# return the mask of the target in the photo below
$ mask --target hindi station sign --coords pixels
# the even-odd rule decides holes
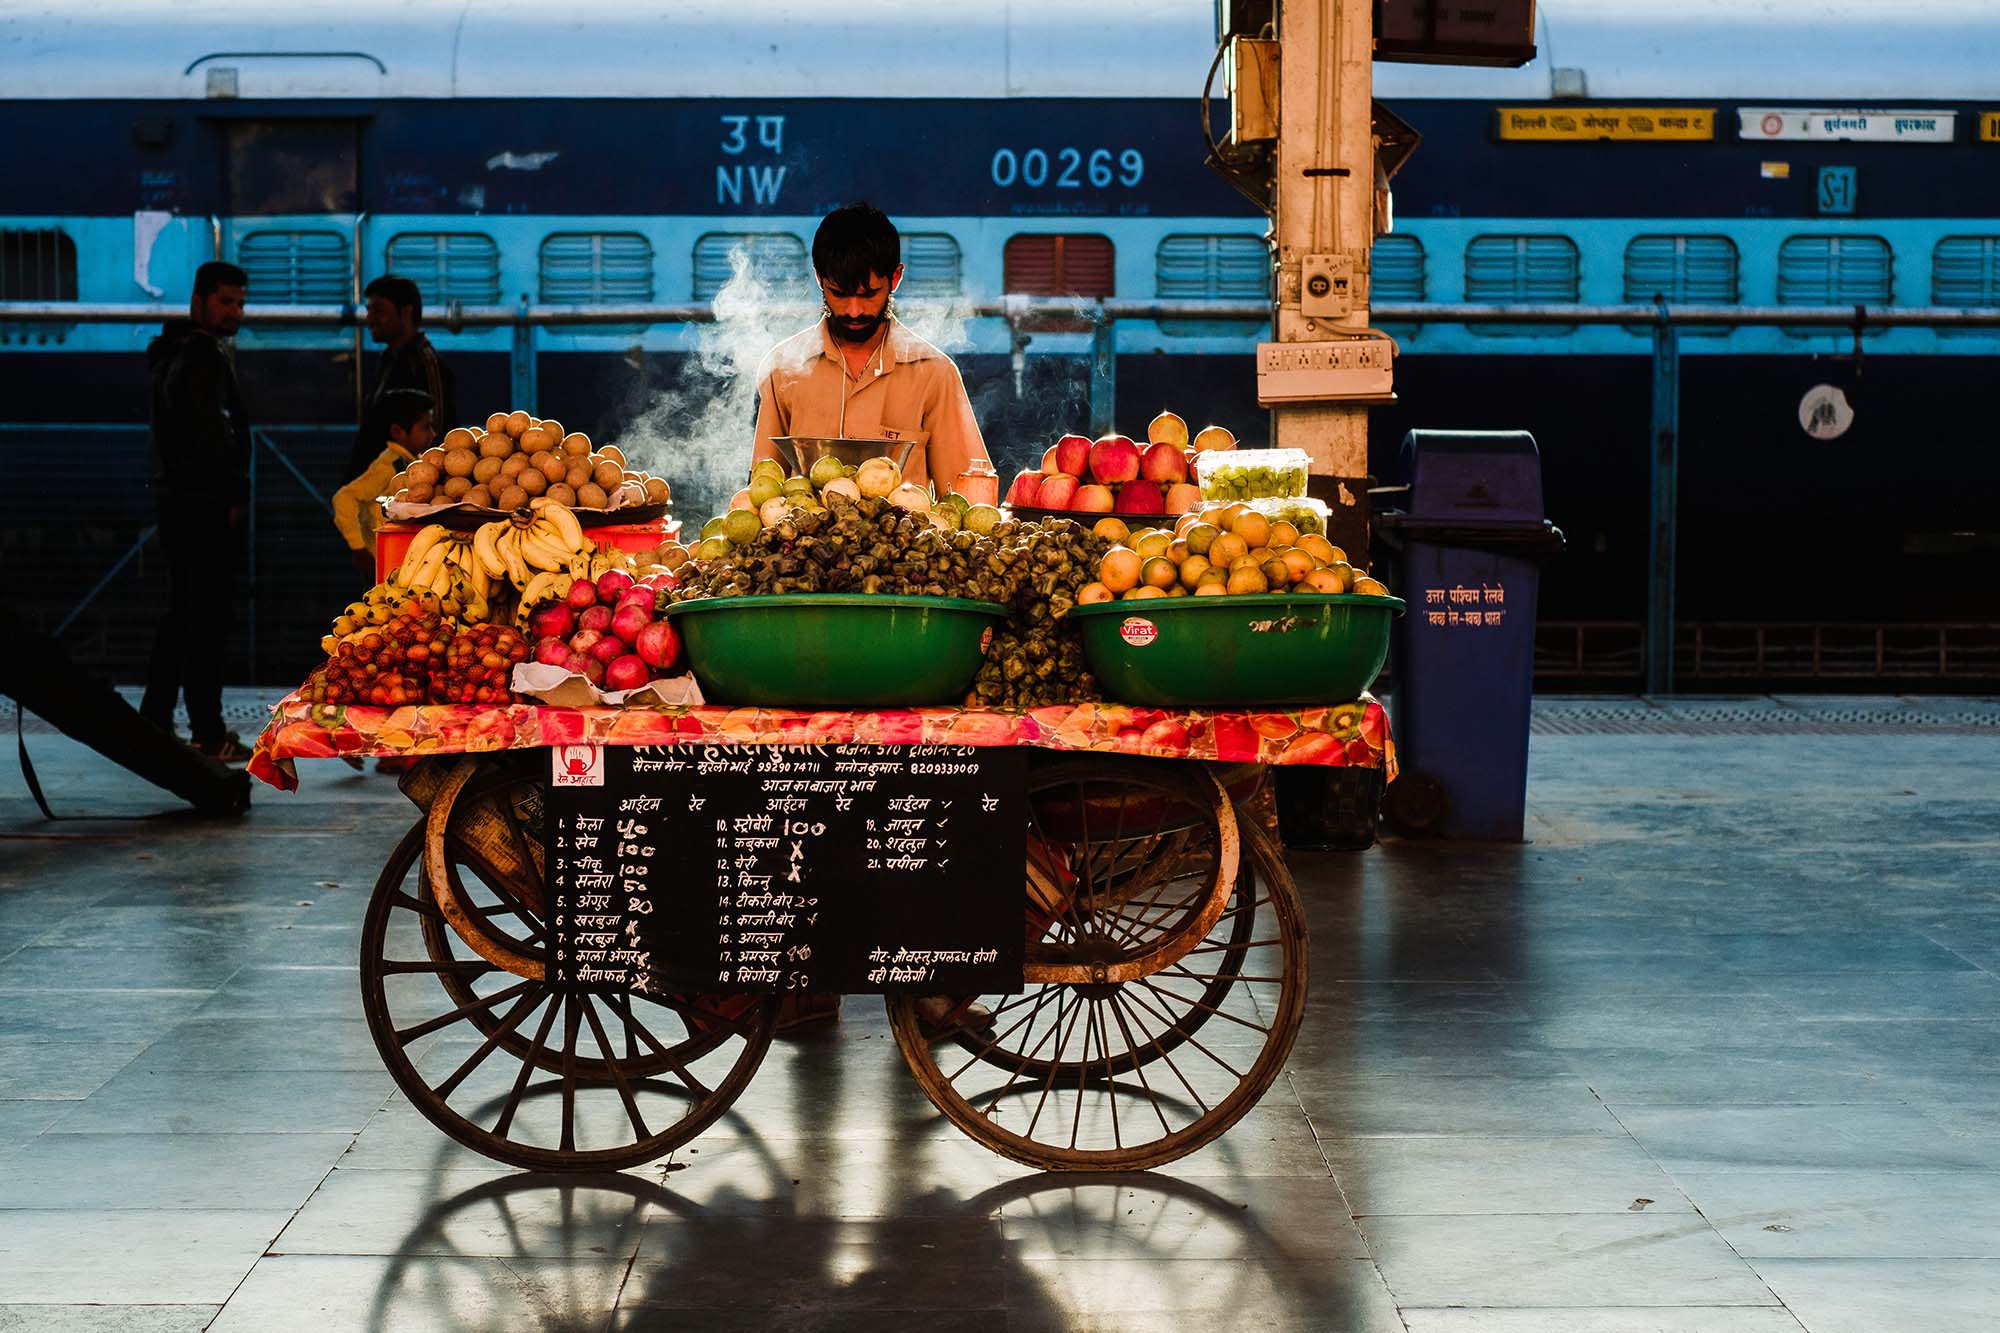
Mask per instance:
[[[1498,108],[1498,133],[1503,141],[1706,141],[1715,138],[1715,108],[1707,107],[1538,106]]]
[[[1743,107],[1738,109],[1740,138],[1747,141],[1847,141],[1917,143],[1950,143],[1956,139],[1956,111],[1904,110],[1875,108],[1813,109],[1794,107]]]

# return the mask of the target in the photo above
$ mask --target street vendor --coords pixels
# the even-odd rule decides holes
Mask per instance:
[[[811,436],[880,439],[896,444],[915,442],[902,473],[906,482],[932,482],[940,495],[973,463],[991,464],[958,369],[948,356],[895,319],[892,295],[904,276],[899,231],[885,214],[862,201],[835,210],[823,219],[813,240],[812,261],[826,311],[816,324],[779,344],[767,357],[759,374],[756,431],[752,460],[781,459],[772,437]]]

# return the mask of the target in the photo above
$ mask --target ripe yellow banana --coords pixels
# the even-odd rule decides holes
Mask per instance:
[[[447,530],[440,523],[424,526],[414,538],[397,572],[397,581],[407,588],[420,586],[413,578],[414,574],[441,540],[447,536]]]
[[[565,568],[577,553],[571,549],[560,548],[547,536],[531,528],[520,538],[521,557],[532,567],[548,570]]]
[[[416,591],[429,591],[446,563],[446,549],[433,538],[419,562],[412,568],[407,561],[399,573],[405,574],[405,586]]]
[[[586,541],[579,522],[570,508],[545,496],[538,496],[532,503],[539,519],[548,521],[557,531],[559,543],[573,550],[585,547]]]
[[[493,577],[506,576],[509,571],[496,546],[496,539],[512,525],[504,521],[482,525],[475,533],[473,543],[474,556],[477,562],[486,574]]]
[[[525,588],[531,576],[521,551],[520,540],[520,530],[509,525],[506,531],[499,536],[496,545],[510,580],[517,588]]]

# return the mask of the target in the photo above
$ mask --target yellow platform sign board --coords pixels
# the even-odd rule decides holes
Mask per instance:
[[[1502,140],[1531,141],[1706,141],[1715,138],[1715,110],[1711,108],[1663,107],[1540,106],[1510,107],[1499,107],[1499,135]]]
[[[1979,115],[1979,137],[1982,142],[2000,142],[2000,111],[1981,111]]]

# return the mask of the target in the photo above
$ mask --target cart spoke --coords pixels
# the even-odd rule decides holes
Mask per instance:
[[[576,1069],[576,1045],[579,1028],[579,1015],[577,1009],[578,994],[572,994],[564,998],[564,1043],[562,1056],[561,1121],[560,1150],[572,1153],[575,1149],[575,1096],[577,1084]]]
[[[1188,1029],[1184,1027],[1178,1022],[1169,1022],[1169,1028],[1180,1028],[1183,1044],[1190,1046],[1207,1056],[1212,1062],[1240,1079],[1243,1074],[1227,1061],[1221,1058]],[[1131,997],[1134,1004],[1144,1009],[1152,1007],[1135,991]],[[1156,1011],[1156,1017],[1165,1017]],[[1167,1062],[1172,1065],[1170,1055]]]
[[[406,1029],[399,1029],[395,1034],[400,1044],[407,1046],[411,1041],[439,1030],[473,1014],[486,1011],[528,988],[537,984],[533,981],[522,981],[504,989],[476,999],[453,1010]]]
[[[989,1036],[980,1047],[964,1064],[947,1076],[947,1082],[954,1082],[972,1065],[981,1061],[1004,1040],[1025,1025],[1031,1026],[1035,1018],[1046,1004],[1048,999],[1058,988],[1044,985],[1034,993],[1033,1006],[1025,1017],[1017,1020],[1003,1032],[995,1021],[992,1025],[993,1035]],[[1009,1006],[1003,1005],[993,1011],[994,1020]],[[1016,1000],[1026,1000],[1025,995]]]
[[[1032,1138],[1036,1126],[1054,1087],[1056,1079],[1062,1067],[1061,1056],[1066,1049],[1085,1008],[1083,1000],[1078,996],[1078,1003],[1071,1016],[1068,1028],[1064,1030],[1058,1040],[1034,1112],[1024,1133],[1026,1137]],[[1059,1028],[1062,1021],[1059,1014],[1057,1021]]]
[[[1158,1057],[1174,1074],[1204,1115],[1208,1113],[1210,1109],[1206,1101],[1194,1087],[1172,1056],[1171,1050],[1160,1046],[1156,1038],[1152,1044],[1158,1053]],[[1137,997],[1133,995],[1134,1007],[1141,1008],[1136,1002]]]
[[[1145,1061],[1134,1061],[1133,1070],[1153,1107],[1160,1122],[1162,1133],[1169,1134],[1173,1132],[1161,1106],[1161,1100],[1145,1076]],[[1128,1050],[1137,1051],[1140,1045],[1134,1041],[1131,1026],[1128,1022],[1122,1006],[1114,994],[1111,1004],[1113,1015],[1117,1019]],[[1157,1041],[1149,1037],[1146,1045],[1157,1050]]]
[[[546,1040],[562,1001],[560,995],[551,992],[549,1004],[545,1012],[492,1133],[502,1139],[506,1138],[532,1075],[537,1066],[536,1061],[541,1051],[545,1049]]]
[[[470,979],[501,970],[485,959],[470,959],[445,961],[425,960],[385,960],[381,965],[383,972],[388,975],[409,974],[449,974],[465,979]]]
[[[618,1062],[609,1058],[610,1044],[600,1020],[588,995],[580,995],[583,1014],[600,1049],[606,1056],[605,1062],[639,1141],[653,1137],[643,1118],[632,1091]]]
[[[1238,1024],[1261,1034],[1268,1034],[1270,1028],[1252,1022],[1228,1011],[1196,999],[1191,999],[1159,985],[1149,978],[1140,978],[1139,983],[1149,990],[1183,1005]]]
[[[437,1096],[447,1101],[463,1080],[476,1070],[500,1043],[503,1036],[513,1031],[540,1001],[546,991],[530,991],[501,1020],[496,1028],[458,1069],[433,1089]]]

